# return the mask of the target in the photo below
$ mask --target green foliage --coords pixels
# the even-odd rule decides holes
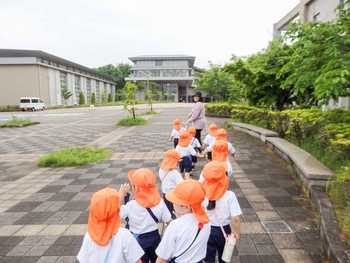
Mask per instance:
[[[124,87],[125,100],[124,103],[124,107],[126,110],[129,104],[131,106],[129,110],[135,120],[136,117],[135,109],[136,110],[135,104],[137,104],[137,102],[134,98],[136,90],[137,92],[137,87],[136,85],[131,83],[132,82],[126,82],[125,86]]]
[[[113,100],[112,95],[110,92],[108,95],[108,102],[112,102]]]
[[[105,149],[101,149],[95,148],[88,146],[76,148],[68,148],[57,151],[49,154],[42,157],[37,160],[37,165],[41,167],[63,167],[78,166],[87,164],[94,163],[104,160],[111,157],[113,155],[112,151]]]
[[[240,100],[240,87],[234,80],[231,75],[224,70],[220,65],[215,65],[210,62],[210,68],[208,72],[198,73],[200,77],[196,82],[197,86],[194,90],[200,90],[206,92],[209,96],[214,97],[226,101],[230,98],[236,98],[236,100]]]
[[[131,71],[132,67],[130,64],[119,63],[115,65],[110,64],[103,66],[97,68],[96,70],[100,72],[114,77],[116,85],[116,89],[117,91],[123,89],[125,85],[125,77],[127,77],[131,75]]]
[[[68,90],[66,86],[62,86],[61,93],[62,98],[66,101],[73,95],[72,92],[68,91]]]
[[[96,96],[94,92],[92,92],[91,100],[91,104],[95,105],[94,104],[96,103]]]
[[[131,116],[123,118],[115,125],[122,126],[137,126],[150,124],[148,123],[150,122],[142,118],[138,117],[129,117]]]
[[[32,124],[36,124],[36,122],[31,121],[33,120],[25,119],[17,119],[17,117],[13,115],[12,116],[12,120],[10,121],[4,122],[6,123],[1,124],[1,127],[19,127],[26,126]]]
[[[151,109],[152,112],[153,110],[152,102],[153,100],[153,94],[152,89],[148,89],[147,91],[146,89],[146,98]]]
[[[103,103],[107,102],[107,91],[108,90],[104,89],[101,95],[101,103]]]
[[[80,90],[79,97],[79,105],[85,105],[85,97],[83,92],[81,91]]]

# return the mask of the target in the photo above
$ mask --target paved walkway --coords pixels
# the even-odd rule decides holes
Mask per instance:
[[[172,128],[172,120],[179,117],[184,123],[192,104],[175,104],[173,105],[154,105],[154,109],[162,114],[144,116],[151,121],[151,125],[136,127],[117,127],[113,124],[129,113],[119,107],[87,109],[70,109],[21,114],[33,120],[39,120],[42,124],[20,128],[0,128],[0,262],[75,262],[86,229],[90,198],[94,192],[107,186],[118,188],[121,183],[127,182],[127,173],[130,169],[147,168],[157,172],[164,153],[173,146],[167,142]],[[298,180],[277,156],[266,150],[265,146],[248,136],[228,129],[228,141],[232,142],[237,151],[236,158],[231,160],[234,171],[234,181],[230,182],[230,187],[236,194],[243,211],[240,243],[235,248],[232,262],[251,263],[264,262],[268,263],[281,262],[325,262],[323,256],[316,226],[316,218],[310,201],[305,196]],[[114,153],[111,159],[95,164],[76,168],[46,169],[35,167],[35,161],[39,156],[61,148],[86,145],[110,148]],[[208,118],[209,122],[216,122],[221,128],[224,124],[224,119]],[[201,160],[193,176],[197,178],[205,160]],[[138,112],[146,111],[147,107],[138,106]],[[0,117],[6,118],[2,112]],[[205,130],[201,136],[207,135]]]

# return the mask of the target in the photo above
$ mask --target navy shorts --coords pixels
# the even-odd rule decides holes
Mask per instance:
[[[190,173],[192,170],[192,159],[190,155],[190,157],[186,156],[187,157],[182,157],[179,163],[180,169],[180,173],[184,172],[185,171],[186,173]]]

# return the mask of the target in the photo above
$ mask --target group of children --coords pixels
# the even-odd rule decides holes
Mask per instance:
[[[88,224],[88,230],[77,258],[81,262],[150,262],[155,263],[172,262],[195,263],[199,262],[214,263],[217,256],[220,263],[224,262],[221,258],[226,241],[231,234],[238,240],[240,235],[240,217],[242,213],[234,192],[229,190],[229,176],[232,176],[232,167],[229,161],[229,154],[234,155],[234,149],[230,143],[226,141],[226,130],[217,128],[215,124],[209,125],[209,133],[203,142],[204,146],[196,143],[192,144],[194,136],[193,129],[182,128],[180,120],[174,120],[174,129],[171,134],[175,149],[171,149],[166,152],[160,166],[159,173],[162,196],[159,192],[156,183],[156,176],[151,170],[144,168],[129,171],[128,176],[131,186],[127,183],[121,185],[119,192],[114,189],[106,188],[97,192],[92,196]],[[207,161],[201,173],[199,180],[190,179],[190,174],[197,161],[192,157],[203,158],[207,155]],[[158,222],[164,222],[167,226],[161,239],[158,229]],[[125,198],[130,192],[131,187],[134,193],[134,200],[124,202]],[[121,218],[128,221],[128,229],[120,227]]]

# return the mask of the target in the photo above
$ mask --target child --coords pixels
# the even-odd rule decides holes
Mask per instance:
[[[81,248],[77,257],[78,261],[84,263],[98,262],[132,263],[136,262],[141,263],[141,257],[144,253],[142,249],[132,235],[129,230],[120,227],[120,221],[119,208],[120,198],[118,193],[115,189],[109,188],[105,188],[93,194],[90,204],[90,210],[88,222],[88,231],[85,235]]]
[[[217,129],[218,129],[216,124],[214,123],[212,124],[210,124],[208,128],[209,130],[209,134],[207,134],[203,142],[202,151],[206,150],[207,147],[213,143],[216,139],[216,135]],[[211,152],[206,152],[207,154],[207,161],[211,161],[212,159]]]
[[[196,131],[197,130],[193,127],[191,127],[188,129],[188,133],[189,131],[191,137],[191,141],[190,143],[193,148],[194,148],[197,153],[200,153],[201,151],[201,145],[197,138],[195,137]],[[195,168],[195,166],[197,162],[197,158],[196,156],[192,156],[192,172]]]
[[[201,262],[206,253],[206,246],[210,232],[209,218],[208,217],[201,205],[205,197],[204,189],[198,181],[192,179],[188,179],[179,184],[170,192],[166,194],[166,198],[170,200],[174,204],[175,214],[177,217],[166,229],[161,242],[156,250],[158,257],[156,262],[159,263],[169,262],[188,263],[194,263]]]
[[[183,181],[183,179],[180,173],[175,169],[177,166],[178,162],[181,158],[179,154],[175,149],[171,149],[166,152],[162,162],[160,166],[159,172],[159,176],[161,181],[162,195],[164,201],[169,210],[172,215],[173,220],[177,217],[173,214],[173,205],[170,201],[166,199],[166,193],[167,193],[174,189],[177,184]]]
[[[229,159],[229,153],[233,158],[235,155],[235,150],[231,143],[229,142],[227,142],[226,137],[227,134],[225,129],[219,129],[216,134],[216,140],[214,141],[221,141],[219,140],[225,141],[228,147],[228,153],[226,159],[226,161],[228,165],[228,176],[231,177],[233,176],[233,171],[232,166]],[[205,151],[212,152],[213,150],[213,144],[209,146],[208,146],[206,150],[202,153],[203,155],[207,152]]]
[[[173,129],[170,136],[169,141],[170,143],[173,139],[174,144],[174,148],[176,148],[177,145],[179,140],[179,136],[182,131],[186,131],[186,128],[181,126],[181,123],[179,119],[175,119],[173,122]]]
[[[190,134],[186,131],[184,131],[180,133],[180,134],[179,142],[175,149],[179,152],[181,159],[179,164],[180,166],[180,173],[185,176],[185,179],[189,179],[191,171],[192,171],[192,163],[191,156],[195,156],[200,158],[204,158],[203,157],[200,153],[199,155],[190,144]]]
[[[205,262],[210,263],[215,263],[216,250],[218,253],[218,258],[220,263],[225,263],[221,258],[225,244],[225,238],[221,226],[226,234],[231,234],[231,229],[230,224],[231,222],[234,229],[234,235],[237,241],[240,236],[240,216],[242,213],[239,204],[235,195],[232,191],[227,190],[229,183],[227,175],[226,177],[227,168],[227,164],[223,162],[213,161],[206,164],[203,169],[203,176],[205,179],[203,183],[203,187],[206,193],[206,198],[203,204],[210,219],[211,231],[207,246],[207,251],[205,259]]]
[[[133,234],[145,253],[141,259],[143,263],[150,262],[155,263],[157,256],[154,252],[160,241],[160,237],[158,229],[158,221],[170,223],[171,219],[171,215],[163,200],[161,198],[156,185],[156,179],[155,175],[151,170],[144,168],[129,171],[128,176],[131,183],[134,189],[135,200],[131,200],[126,204],[121,206],[120,216],[125,219],[127,216],[129,221],[129,229]],[[120,188],[120,194],[123,198],[130,189],[129,184],[123,184]]]

